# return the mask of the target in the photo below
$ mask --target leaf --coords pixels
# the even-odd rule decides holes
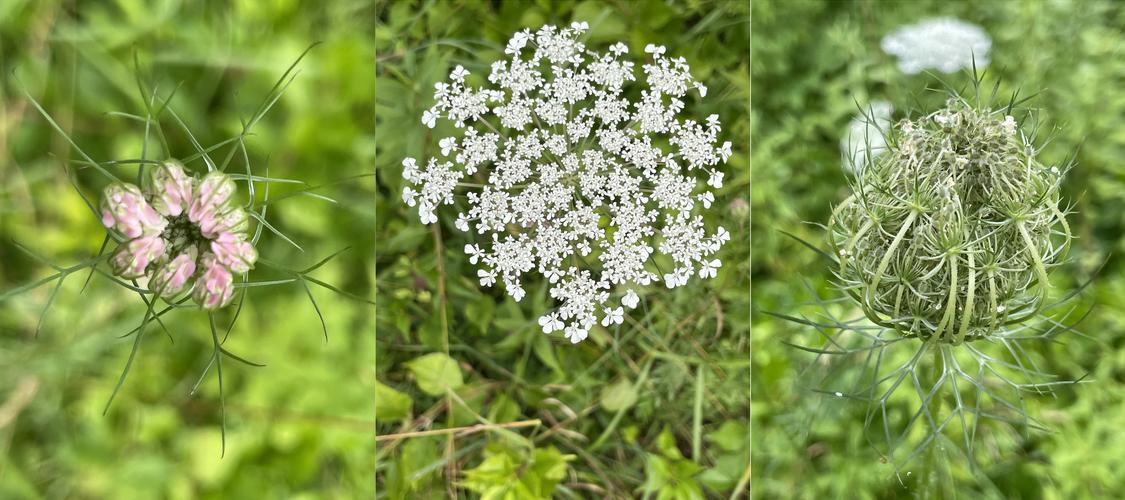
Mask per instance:
[[[671,459],[681,459],[683,456],[676,444],[675,436],[673,434],[666,425],[658,436],[655,445],[656,449],[663,455]]]
[[[625,377],[617,382],[604,388],[600,396],[601,408],[610,413],[615,413],[619,411],[627,409],[637,402],[638,395],[633,383]]]
[[[708,487],[717,491],[725,491],[729,490],[735,486],[746,468],[747,454],[725,454],[720,456],[716,459],[714,467],[708,469],[699,475],[699,480]]]
[[[411,371],[420,389],[425,393],[432,396],[440,396],[446,394],[447,389],[455,390],[463,385],[463,377],[459,366],[455,360],[443,353],[432,353],[414,359],[406,363],[407,368]]]
[[[397,421],[411,418],[413,401],[409,396],[390,387],[376,380],[375,391],[376,417],[377,423],[382,422]]]
[[[717,430],[707,434],[707,440],[725,451],[738,451],[745,448],[747,435],[746,427],[744,423],[736,421],[728,420]]]
[[[568,462],[574,460],[575,455],[563,455],[554,447],[534,449],[528,456],[520,451],[495,443],[485,449],[485,458],[478,466],[464,472],[465,480],[461,483],[465,488],[480,494],[481,498],[515,499],[532,498],[552,498],[557,486],[566,476]]]

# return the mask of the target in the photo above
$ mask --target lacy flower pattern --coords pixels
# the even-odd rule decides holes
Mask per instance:
[[[235,185],[232,179],[222,172],[212,171],[201,179],[189,176],[179,162],[170,160],[150,170],[149,182],[143,190],[135,185],[117,182],[106,187],[101,205],[102,224],[119,234],[124,240],[110,258],[113,274],[125,279],[148,278],[148,289],[168,301],[190,290],[194,301],[205,309],[212,310],[229,305],[233,295],[233,274],[249,272],[257,258],[257,252],[247,237],[248,220],[246,210],[232,203]]]
[[[451,121],[456,135],[438,140],[439,155],[420,164],[414,157],[403,160],[404,203],[417,209],[423,224],[435,223],[440,205],[455,205],[460,211],[454,224],[459,230],[478,234],[478,242],[464,246],[482,287],[502,283],[508,294],[518,302],[525,294],[523,275],[536,271],[548,279],[557,308],[538,319],[545,333],[561,331],[573,344],[584,340],[594,325],[610,326],[624,322],[624,309],[637,307],[637,288],[661,281],[670,289],[687,284],[690,277],[713,278],[722,263],[714,255],[731,235],[721,227],[710,233],[695,210],[697,203],[708,209],[716,199],[710,189],[722,187],[724,174],[718,167],[732,155],[730,141],[717,145],[721,126],[717,114],[700,121],[681,117],[689,91],[705,98],[708,88],[693,78],[685,59],[665,56],[666,47],[648,44],[641,66],[643,86],[627,46],[617,42],[604,54],[587,49],[582,40],[588,24],[576,22],[566,29],[550,26],[514,33],[505,49],[508,59],[494,62],[486,80],[492,86],[474,87],[467,82],[471,72],[457,65],[448,81],[435,84],[435,104],[423,113],[422,124],[433,129],[439,119]],[[454,197],[456,188],[469,188],[464,198]]]
[[[988,65],[992,40],[981,27],[953,18],[936,18],[922,21],[916,24],[905,26],[885,36],[880,43],[884,53],[898,57],[898,68],[906,74],[917,74],[928,69],[936,69],[945,73],[952,73],[964,68],[971,68],[974,62],[978,68]]]

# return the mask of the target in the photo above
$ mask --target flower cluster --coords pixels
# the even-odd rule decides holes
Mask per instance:
[[[1048,271],[1063,259],[1072,238],[1061,203],[1060,184],[1064,171],[1040,162],[1037,150],[1021,132],[1014,117],[1001,110],[979,109],[956,97],[942,109],[915,121],[902,120],[891,131],[889,151],[871,162],[857,181],[854,194],[835,210],[829,222],[829,243],[839,258],[838,278],[874,322],[909,336],[955,343],[988,337],[1009,326],[1037,317],[1044,309],[1049,284]]]
[[[857,116],[850,121],[844,137],[841,142],[844,168],[854,174],[861,174],[867,163],[887,150],[887,146],[885,136],[891,124],[891,118],[894,108],[890,103],[883,101],[877,101],[872,103]]]
[[[978,26],[953,18],[936,18],[922,21],[916,24],[905,26],[887,35],[882,39],[881,46],[885,53],[898,57],[898,68],[906,74],[917,74],[927,69],[936,69],[946,73],[952,73],[964,68],[969,68],[975,63],[977,67],[985,67],[989,62],[989,53],[992,42],[986,32]]]
[[[422,115],[422,124],[433,129],[440,118],[452,122],[456,134],[438,140],[440,155],[421,164],[413,157],[403,160],[404,202],[417,209],[423,223],[436,223],[439,205],[458,205],[457,229],[479,235],[479,242],[464,247],[483,287],[500,282],[517,302],[525,295],[522,275],[535,271],[546,277],[559,308],[539,318],[544,332],[562,331],[571,342],[581,342],[598,321],[605,326],[623,323],[624,308],[638,305],[637,287],[662,281],[669,289],[685,285],[691,276],[714,277],[722,263],[713,256],[730,236],[721,226],[709,234],[700,215],[693,213],[697,203],[707,208],[716,200],[710,189],[722,187],[724,173],[717,167],[731,156],[731,142],[716,146],[721,128],[717,114],[700,121],[679,117],[690,89],[705,97],[708,88],[692,77],[685,59],[666,57],[664,46],[648,45],[641,65],[644,86],[633,94],[629,88],[638,81],[637,64],[628,58],[629,47],[617,42],[605,54],[589,50],[581,40],[589,26],[576,22],[566,29],[550,26],[514,33],[504,51],[511,58],[494,62],[487,77],[490,87],[473,87],[467,82],[470,72],[458,65],[448,81],[435,84],[435,104]],[[453,193],[458,186],[480,188],[467,193],[463,207]],[[661,256],[671,265],[660,269],[656,259]],[[708,179],[704,188],[696,177],[701,173]]]
[[[102,224],[125,238],[109,260],[114,274],[127,280],[147,277],[149,290],[168,301],[190,289],[194,301],[205,309],[214,310],[229,304],[233,295],[233,274],[249,272],[257,258],[257,252],[246,236],[248,220],[246,211],[233,203],[234,183],[224,172],[212,171],[199,180],[187,174],[180,162],[169,160],[151,169],[146,188],[119,182],[106,186],[101,204]]]

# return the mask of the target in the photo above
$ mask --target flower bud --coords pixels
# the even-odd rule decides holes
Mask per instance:
[[[226,212],[226,205],[235,191],[235,183],[225,174],[218,171],[212,171],[201,180],[195,190],[194,197],[189,210],[189,221],[199,224],[203,219]]]
[[[201,234],[209,238],[215,238],[224,233],[244,234],[248,227],[248,216],[245,210],[240,207],[233,207],[220,212],[213,213],[205,212],[197,223]]]
[[[211,242],[211,249],[217,261],[234,273],[241,273],[251,270],[257,258],[257,253],[254,247],[242,236],[234,233],[224,232]]]
[[[155,210],[164,215],[170,217],[178,216],[187,210],[192,200],[193,180],[184,170],[182,164],[176,160],[169,160],[152,169],[150,176],[149,198]]]
[[[134,239],[121,244],[109,260],[114,274],[125,279],[133,279],[142,277],[149,264],[163,257],[166,251],[166,243],[158,234]]]
[[[945,108],[908,127],[904,121],[888,131],[894,138],[885,156],[867,166],[863,187],[837,208],[829,222],[829,243],[839,259],[838,277],[852,292],[866,316],[905,335],[954,344],[989,337],[1004,328],[1036,317],[1045,306],[1049,284],[1048,272],[1063,256],[1072,236],[1066,222],[1056,175],[1036,157],[1036,151],[1024,137],[1013,134],[1014,120],[987,109],[977,109],[959,100],[950,100]],[[1008,312],[1000,317],[996,310]]]
[[[167,222],[144,198],[140,189],[136,186],[124,183],[114,183],[105,188],[101,206],[101,217],[103,225],[107,228],[116,230],[128,238],[161,234]]]
[[[202,256],[201,265],[203,272],[196,284],[193,294],[193,298],[203,309],[212,310],[218,309],[229,304],[233,296],[233,276],[230,271],[217,260],[213,254],[207,253]]]
[[[194,247],[190,247],[171,260],[157,267],[150,277],[149,289],[164,299],[171,299],[183,292],[189,285],[196,269],[196,259],[198,252]]]

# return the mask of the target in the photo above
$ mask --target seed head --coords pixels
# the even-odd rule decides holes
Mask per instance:
[[[1014,118],[1001,110],[979,109],[955,97],[942,109],[918,120],[898,122],[889,133],[889,152],[871,161],[856,179],[852,195],[835,209],[829,223],[829,243],[839,257],[838,280],[874,322],[909,336],[954,343],[986,337],[1005,327],[1035,317],[1043,308],[1049,283],[1048,271],[1064,257],[1072,237],[1059,201],[1060,170],[1040,163],[1036,148],[1021,134]]]

